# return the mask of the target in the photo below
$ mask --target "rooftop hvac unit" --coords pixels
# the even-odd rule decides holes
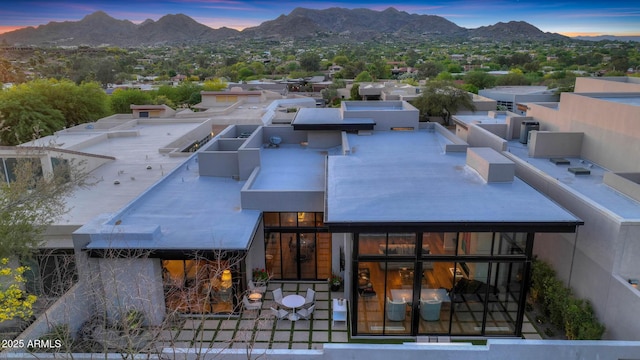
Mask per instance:
[[[529,135],[530,131],[535,130],[537,130],[536,131],[540,129],[539,122],[529,121],[524,121],[521,125],[519,142],[523,144],[527,144],[529,139]]]

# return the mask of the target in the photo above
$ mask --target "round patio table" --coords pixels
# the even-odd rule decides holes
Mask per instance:
[[[282,304],[287,307],[292,309],[292,311],[289,315],[289,320],[294,321],[299,320],[299,316],[296,312],[296,308],[300,307],[304,305],[305,299],[303,296],[295,294],[285,296],[282,300]]]

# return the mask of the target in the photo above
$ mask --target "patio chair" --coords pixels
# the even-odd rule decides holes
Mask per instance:
[[[289,314],[289,312],[283,309],[276,309],[272,307],[270,307],[271,312],[277,320],[280,320],[287,317]]]
[[[311,316],[313,313],[315,309],[315,305],[316,304],[312,305],[307,309],[308,308],[303,308],[299,310],[296,312],[300,317],[308,320]]]
[[[282,302],[283,296],[281,287],[273,290],[273,296],[274,300],[279,306],[283,306]]]
[[[315,292],[313,289],[309,288],[308,287],[305,298],[305,303],[303,304],[303,308],[308,308],[314,304],[315,298]]]
[[[243,297],[243,305],[245,310],[260,310],[262,306],[262,302],[260,301],[253,301],[255,302],[249,301],[249,300],[246,295],[244,296]]]
[[[248,285],[248,289],[252,292],[257,292],[263,294],[266,292],[267,288],[267,286],[266,285],[258,286],[251,280],[249,280]]]

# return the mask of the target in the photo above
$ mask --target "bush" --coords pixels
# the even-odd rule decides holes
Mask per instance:
[[[539,260],[534,260],[532,267],[532,280],[530,290],[531,300],[541,305],[542,309],[549,317],[550,322],[559,328],[564,330],[569,340],[597,340],[601,338],[605,330],[604,326],[598,322],[591,305],[588,301],[575,298],[569,289],[565,287],[561,281],[557,279],[555,271],[546,263]]]

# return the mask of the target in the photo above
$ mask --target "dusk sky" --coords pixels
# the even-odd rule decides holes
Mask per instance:
[[[126,19],[138,24],[148,18],[157,20],[164,15],[182,13],[205,25],[215,28],[224,26],[240,30],[246,27],[256,26],[264,21],[274,19],[282,14],[287,14],[296,7],[322,9],[330,7],[363,8],[383,10],[391,6],[406,12],[441,16],[465,28],[472,28],[515,20],[528,22],[546,32],[555,32],[570,36],[583,35],[640,35],[640,1],[548,1],[464,0],[454,1],[405,1],[396,3],[387,1],[292,1],[286,0],[264,1],[220,0],[143,0],[139,1],[107,0],[44,1],[19,0],[1,3],[0,12],[0,33],[27,26],[43,25],[51,21],[76,21],[100,9],[116,19]]]

